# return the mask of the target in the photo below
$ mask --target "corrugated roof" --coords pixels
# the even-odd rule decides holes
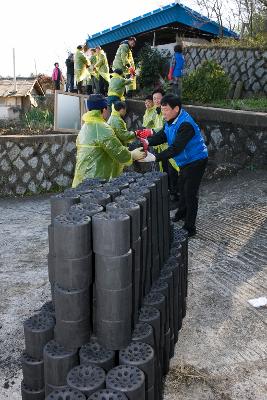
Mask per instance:
[[[37,79],[25,79],[23,80],[17,79],[16,83],[17,89],[16,93],[15,91],[14,93],[14,83],[13,79],[0,79],[0,97],[5,97],[12,96],[19,97],[24,97],[30,94],[33,88],[41,95],[45,95],[42,88]]]
[[[171,3],[171,4],[147,13],[143,15],[124,22],[120,24],[104,30],[87,37],[87,43],[90,47],[94,47],[98,45],[104,45],[132,36],[149,31],[174,23],[180,23],[212,35],[217,36],[220,34],[220,28],[219,24],[181,4]],[[239,37],[236,33],[226,28],[223,28],[223,35],[227,37]]]

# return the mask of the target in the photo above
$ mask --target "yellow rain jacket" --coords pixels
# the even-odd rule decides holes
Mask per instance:
[[[122,173],[124,166],[133,164],[130,151],[121,144],[111,127],[107,124],[101,115],[101,110],[92,110],[83,115],[84,124],[79,133],[76,142],[77,150],[75,174],[73,180],[72,187],[75,187],[79,184],[86,178],[101,178],[108,179],[119,176]]]
[[[128,41],[123,41],[125,42],[122,42],[117,50],[113,63],[112,68],[113,70],[118,69],[122,69],[122,70],[125,75],[128,74],[128,70],[130,65],[131,67],[131,62],[129,62],[133,59],[132,54],[132,52],[128,43]]]
[[[110,77],[108,61],[106,55],[106,53],[102,50],[96,55],[96,59],[97,61],[95,65],[95,66],[97,73],[101,76],[108,82],[110,81]]]
[[[154,106],[149,109],[146,109],[145,113],[143,117],[143,127],[148,128],[149,128],[153,129],[155,126],[156,115],[157,115],[156,109]]]
[[[154,113],[153,115],[151,111],[151,118],[148,123],[152,126],[146,126],[147,128],[151,128],[155,130],[156,132],[161,130],[164,126],[164,121],[161,111],[159,115],[156,110],[156,107],[151,108],[154,109]],[[157,152],[161,152],[167,149],[169,144],[165,143],[154,147]],[[169,162],[176,171],[179,171],[179,168],[176,163],[174,159],[168,159]],[[161,171],[163,171],[162,165],[161,161],[159,164],[160,170]],[[154,119],[153,121],[152,119],[153,117]],[[144,116],[145,117],[146,113]]]
[[[96,54],[95,54],[90,57],[90,64],[91,62],[90,69],[91,75],[97,78],[98,79],[99,79],[99,75],[97,71],[95,70],[94,69],[95,65],[97,62],[97,58]]]
[[[77,50],[74,57],[74,64],[75,78],[76,82],[79,82],[84,80],[88,78],[90,79],[90,74],[87,67],[90,63],[82,51],[77,49]]]
[[[128,86],[127,84],[126,90],[127,92],[130,91],[136,90],[136,77],[135,75]],[[131,67],[135,68],[134,60],[133,57],[131,49],[129,52],[129,62]]]
[[[131,49],[129,45],[127,40],[122,42],[117,50],[113,63],[112,68],[113,70],[118,69],[122,69],[124,76],[128,75],[129,73],[129,67],[135,67],[134,61]],[[134,77],[134,78],[129,85],[127,85],[126,89],[127,91],[132,90],[136,90],[136,77]]]
[[[112,112],[110,118],[109,117],[108,123],[111,127],[122,144],[122,145],[127,146],[128,143],[135,138],[135,136],[134,132],[128,131],[125,122],[118,111],[115,110],[113,106],[112,107]]]
[[[125,86],[131,83],[131,79],[126,79],[124,78],[120,75],[116,73],[112,73],[112,77],[109,83],[108,96],[116,96],[120,97],[121,100],[125,100],[124,99]]]

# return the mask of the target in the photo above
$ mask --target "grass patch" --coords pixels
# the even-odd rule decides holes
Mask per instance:
[[[242,110],[253,111],[263,112],[267,113],[267,98],[265,97],[262,97],[258,98],[253,98],[239,99],[235,100],[231,99],[218,100],[211,102],[208,103],[190,102],[190,104],[199,105],[209,107],[214,107],[230,109]]]

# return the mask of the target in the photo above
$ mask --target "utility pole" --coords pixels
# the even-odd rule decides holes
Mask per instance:
[[[15,48],[13,48],[13,67],[14,83],[14,92],[17,92],[17,87],[16,76],[15,61]]]
[[[34,59],[35,71],[35,75],[37,78],[37,72],[36,59]]]

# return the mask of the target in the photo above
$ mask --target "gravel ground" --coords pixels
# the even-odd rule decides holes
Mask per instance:
[[[252,172],[244,171],[238,175],[223,181],[206,183],[202,185],[198,225],[198,235],[189,242],[189,286],[187,315],[185,319],[165,386],[165,400],[177,399],[182,400],[263,400],[267,398],[266,343],[266,309],[255,309],[247,303],[249,299],[267,295],[266,284],[267,247],[266,240],[267,190],[266,171]],[[49,299],[49,287],[46,256],[48,251],[47,228],[49,221],[49,197],[43,197],[19,199],[0,199],[0,241],[1,245],[0,266],[0,400],[16,400],[21,398],[20,393],[21,373],[19,363],[19,356],[24,347],[22,322],[40,308],[43,303]]]

